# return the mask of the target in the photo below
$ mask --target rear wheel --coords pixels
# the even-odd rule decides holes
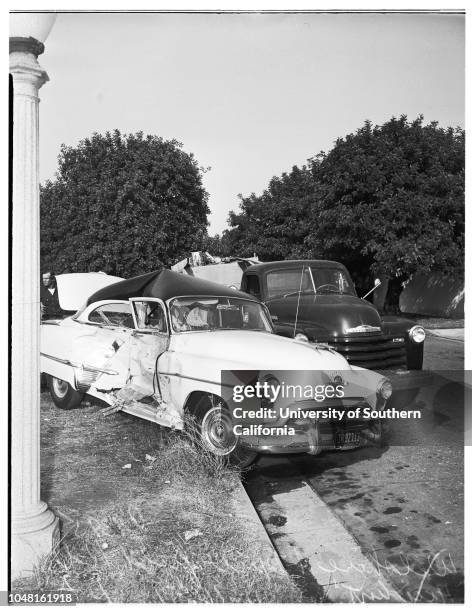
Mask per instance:
[[[78,406],[81,402],[84,394],[77,391],[67,382],[59,378],[47,374],[47,384],[54,404],[59,408],[65,410],[69,410]]]
[[[257,453],[251,450],[246,448],[241,444],[240,439],[233,431],[233,425],[230,411],[221,399],[210,395],[205,395],[197,402],[192,412],[196,419],[197,432],[203,447],[215,455],[227,458],[228,462],[243,468],[248,466],[257,458]]]

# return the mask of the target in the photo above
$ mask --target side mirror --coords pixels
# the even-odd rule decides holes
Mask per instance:
[[[376,278],[374,282],[374,287],[365,294],[362,298],[363,299],[364,299],[373,292],[376,288],[382,284],[381,280],[378,278]]]

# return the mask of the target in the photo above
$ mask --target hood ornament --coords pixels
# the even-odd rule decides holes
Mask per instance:
[[[382,329],[378,326],[373,326],[365,324],[356,327],[352,327],[348,328],[345,329],[345,333],[349,334],[352,333],[365,333],[380,332],[381,330]]]

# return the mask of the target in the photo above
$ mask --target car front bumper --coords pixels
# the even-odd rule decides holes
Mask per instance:
[[[381,426],[378,420],[367,420],[361,419],[349,421],[337,421],[320,419],[315,421],[307,419],[294,422],[288,421],[286,426],[295,430],[295,434],[279,435],[240,435],[241,442],[244,446],[261,454],[286,454],[305,453],[316,455],[324,451],[341,450],[349,450],[380,442],[381,434]]]

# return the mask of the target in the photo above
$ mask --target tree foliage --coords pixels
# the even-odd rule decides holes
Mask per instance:
[[[83,140],[75,147],[62,146],[59,158],[59,167],[54,180],[46,183],[41,189],[41,257],[42,269],[51,268],[56,272],[101,271],[127,277],[149,271],[174,262],[180,253],[200,249],[207,235],[208,196],[202,185],[202,171],[192,154],[185,153],[177,140],[166,141],[156,136],[142,134],[124,135],[116,130],[103,135],[97,134]]]
[[[402,116],[375,127],[368,121],[354,133],[339,139],[329,153],[320,153],[301,168],[295,166],[290,173],[271,180],[268,187],[261,196],[252,195],[241,199],[239,213],[231,212],[229,218],[230,227],[221,238],[223,249],[239,255],[258,254],[261,259],[328,258],[343,261],[355,275],[379,275],[404,280],[414,273],[435,270],[453,274],[464,263],[464,132],[460,128],[441,128],[434,122],[424,126],[422,116],[411,122]]]
[[[240,256],[252,256],[255,252],[262,260],[283,259],[296,255],[299,250],[303,250],[303,243],[306,236],[306,212],[310,207],[313,196],[313,177],[306,167],[299,168],[295,165],[289,174],[285,173],[280,177],[273,177],[262,196],[251,195],[245,198],[240,195],[240,213],[230,212],[229,219],[231,230],[224,232],[221,240],[225,254],[236,254]]]

